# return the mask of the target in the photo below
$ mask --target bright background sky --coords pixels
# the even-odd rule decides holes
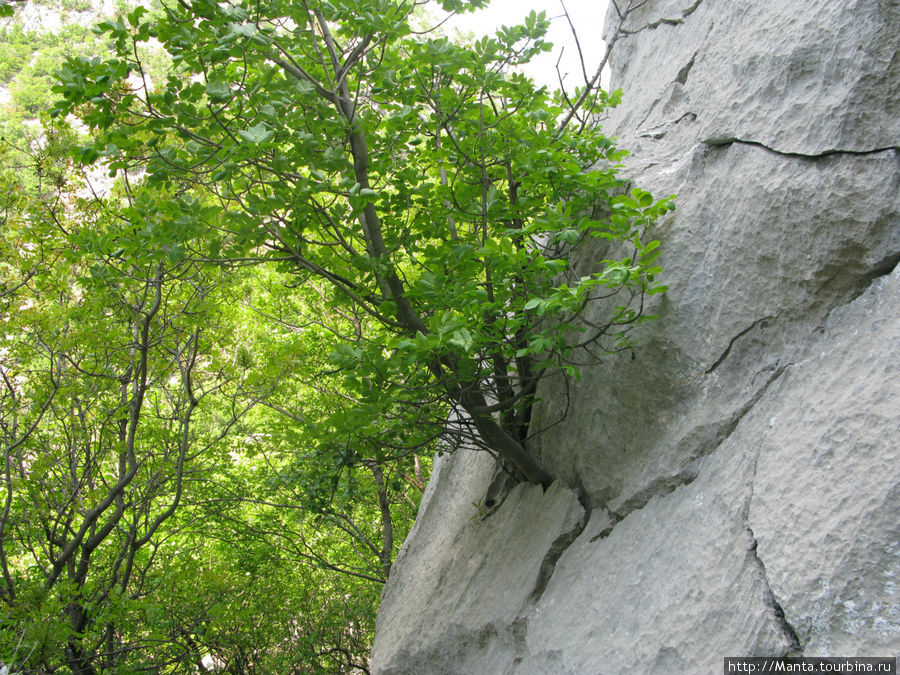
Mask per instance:
[[[558,0],[493,0],[488,7],[477,12],[454,17],[451,24],[463,31],[470,31],[480,37],[486,34],[493,34],[500,25],[512,25],[524,22],[524,17],[532,10],[539,12],[543,10],[551,20],[551,27],[547,37],[554,45],[554,52],[541,55],[531,63],[528,72],[538,83],[554,87],[559,84],[555,66],[562,47],[562,60],[560,64],[560,72],[567,75],[564,80],[567,90],[585,84],[570,26],[563,15],[562,6]],[[601,39],[602,28],[609,0],[563,0],[578,34],[589,78],[593,75],[604,53],[605,44]],[[605,86],[608,82],[608,72],[602,80]]]

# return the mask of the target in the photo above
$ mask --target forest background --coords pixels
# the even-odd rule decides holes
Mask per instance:
[[[493,453],[510,480],[552,483],[552,467],[537,466],[527,451],[527,439],[550,430],[529,426],[542,378],[574,378],[585,363],[629,346],[629,328],[645,319],[643,297],[660,292],[657,242],[643,239],[648,224],[673,206],[619,180],[615,172],[623,153],[598,130],[604,109],[620,98],[599,88],[600,67],[579,73],[580,85],[554,92],[520,73],[521,66],[550,50],[547,15],[531,12],[520,27],[502,27],[494,38],[447,40],[417,4],[379,0],[363,2],[119,4],[101,24],[88,0],[32,0],[63,18],[58,31],[32,31],[8,3],[0,51],[0,78],[11,94],[3,106],[0,182],[0,442],[3,454],[0,517],[0,661],[26,672],[83,673],[173,672],[298,673],[366,672],[380,589],[418,508],[434,452],[473,448]],[[576,269],[571,254],[584,245],[602,253],[593,269]],[[460,12],[485,3],[445,0],[442,12]],[[485,517],[488,505],[475,504],[472,517]]]

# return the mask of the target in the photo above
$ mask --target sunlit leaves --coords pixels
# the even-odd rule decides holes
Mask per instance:
[[[73,154],[82,163],[107,162],[112,170],[146,169],[140,187],[130,186],[129,203],[74,243],[98,258],[90,282],[107,289],[129,281],[128,263],[167,265],[184,278],[209,266],[254,279],[227,303],[242,325],[217,366],[282,417],[254,413],[241,441],[228,451],[235,464],[263,471],[255,461],[264,456],[275,478],[259,483],[269,490],[290,488],[297,501],[328,517],[373,489],[359,486],[359,471],[432,449],[449,415],[476,420],[446,442],[482,448],[494,429],[518,447],[527,435],[542,432],[530,424],[539,380],[546,373],[577,376],[577,364],[623,348],[650,295],[663,291],[656,224],[673,206],[625,183],[615,173],[625,153],[591,123],[565,125],[572,99],[537,86],[516,67],[548,48],[544,13],[464,46],[439,36],[411,32],[407,3],[383,0],[246,3],[174,3],[158,16],[137,15],[102,26],[118,50],[112,58],[70,60],[61,75],[59,114],[78,113],[96,133]],[[142,68],[132,44],[156,34],[175,64],[170,77],[151,84],[134,80]],[[234,516],[251,529],[292,520],[250,507]],[[534,467],[523,447],[524,461],[513,469],[534,482],[549,483],[550,476]],[[618,101],[621,93],[589,95],[595,112]],[[445,7],[460,11],[483,3],[446,2]]]

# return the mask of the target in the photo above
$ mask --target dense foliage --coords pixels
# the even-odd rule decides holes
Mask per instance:
[[[323,360],[314,337],[261,324],[257,315],[276,297],[247,298],[245,284],[283,286],[263,270],[250,278],[193,262],[127,261],[96,256],[76,243],[103,234],[117,216],[99,202],[75,197],[72,175],[63,186],[31,196],[10,172],[5,172],[2,250],[4,341],[0,359],[4,486],[0,538],[4,630],[0,634],[4,660],[60,672],[129,672],[155,664],[182,673],[206,656],[236,672],[334,672],[364,660],[386,562],[395,554],[394,521],[401,538],[412,519],[418,492],[411,458],[381,468],[346,462],[308,436],[309,425],[293,422],[289,398],[300,397],[310,423],[327,414],[340,392],[309,386]],[[375,550],[356,550],[362,540]]]
[[[577,378],[579,365],[627,345],[629,328],[642,319],[644,295],[659,292],[656,242],[645,239],[646,227],[672,204],[626,186],[614,173],[622,153],[594,122],[604,107],[618,100],[591,85],[570,95],[537,87],[515,68],[548,47],[544,14],[464,47],[421,28],[420,3],[394,0],[226,2],[199,0],[135,8],[96,27],[104,56],[71,54],[58,68],[57,98],[38,139],[8,147],[3,174],[0,254],[2,503],[0,517],[1,660],[48,672],[345,672],[364,671],[378,593],[417,506],[431,452],[469,446],[491,452],[514,478],[549,485],[554,475],[528,453],[532,411],[542,377]],[[609,258],[576,273],[571,256],[588,241],[601,242]],[[443,0],[443,10],[460,11],[484,3]],[[88,189],[102,173],[114,180],[106,190]]]

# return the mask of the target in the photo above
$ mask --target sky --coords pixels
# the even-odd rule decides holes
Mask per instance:
[[[540,84],[557,87],[558,81],[555,66],[562,48],[560,71],[568,76],[564,79],[567,90],[584,83],[571,29],[564,16],[560,0],[493,0],[488,7],[477,12],[454,17],[453,25],[464,31],[471,31],[478,36],[493,34],[500,25],[510,25],[523,22],[525,16],[532,10],[539,12],[543,10],[552,21],[548,39],[555,44],[552,53],[540,55],[530,66],[528,73]],[[600,38],[608,0],[563,0],[578,34],[589,77],[593,75],[602,57],[605,45]],[[602,84],[608,82],[608,73]]]

